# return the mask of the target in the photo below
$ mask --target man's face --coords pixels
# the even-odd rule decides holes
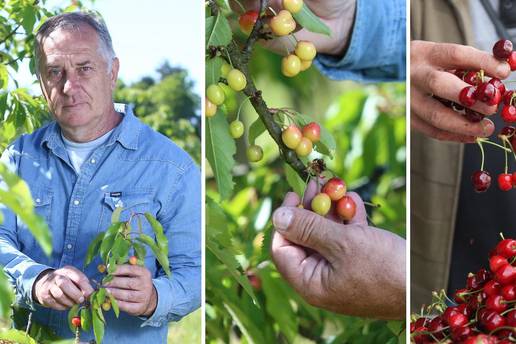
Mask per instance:
[[[42,41],[42,56],[40,64],[40,79],[42,90],[50,109],[56,120],[62,127],[71,130],[79,130],[84,129],[93,131],[99,127],[113,108],[112,94],[116,84],[118,69],[118,59],[113,60],[111,70],[108,70],[108,63],[102,49],[100,40],[95,30],[86,25],[81,25],[77,28],[71,29],[57,29]]]

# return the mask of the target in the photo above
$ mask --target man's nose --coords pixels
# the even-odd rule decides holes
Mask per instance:
[[[63,93],[69,95],[73,94],[77,89],[79,86],[79,82],[78,77],[72,74],[67,74],[64,81],[63,89]]]

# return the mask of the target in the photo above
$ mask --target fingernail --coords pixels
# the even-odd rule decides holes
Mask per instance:
[[[482,127],[482,136],[485,137],[489,136],[491,133],[491,128],[493,125],[493,124],[490,120],[486,119],[483,119],[480,123]]]
[[[497,74],[502,76],[507,74],[508,70],[508,63],[502,63],[498,65],[497,70]],[[510,70],[510,67],[509,68]]]
[[[284,207],[277,209],[274,213],[273,217],[273,221],[274,227],[278,230],[283,231],[287,230],[291,222],[293,217],[293,213],[289,208]]]
[[[80,303],[84,302],[84,297],[80,297],[79,300]]]

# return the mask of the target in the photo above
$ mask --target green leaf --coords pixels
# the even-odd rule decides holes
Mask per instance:
[[[104,323],[96,311],[92,311],[92,317],[93,329],[95,337],[97,343],[102,343],[102,341],[104,334]]]
[[[103,262],[106,262],[107,258],[107,256],[112,247],[117,233],[122,223],[118,222],[119,223],[113,223],[107,230],[100,246],[100,255]]]
[[[90,264],[99,249],[101,243],[104,237],[105,233],[106,232],[100,232],[90,244],[88,248],[87,254],[84,265],[85,267]]]
[[[216,18],[212,16],[207,18],[206,17],[205,27],[206,47],[215,46],[224,46],[228,45],[231,41],[232,37],[232,32],[229,24],[227,20],[223,15],[219,13]]]
[[[118,318],[119,316],[119,312],[120,312],[119,308],[118,303],[114,297],[109,293],[107,293],[111,302],[112,307],[116,317]]]
[[[221,57],[217,56],[215,57],[207,60],[205,66],[205,74],[206,80],[205,82],[207,86],[218,83],[221,73],[221,66],[223,65],[224,61]]]
[[[164,230],[160,222],[151,214],[147,212],[146,211],[145,216],[147,220],[151,225],[155,234],[157,244],[160,250],[163,255],[168,256],[168,248],[169,250],[168,242],[168,238],[164,235]]]
[[[111,223],[113,224],[120,221],[120,217],[122,210],[123,212],[123,207],[116,207],[112,214],[111,219]]]
[[[22,25],[24,29],[27,34],[31,34],[33,31],[34,26],[36,21],[36,12],[35,8],[31,6],[26,6],[22,12],[23,19],[22,20]]]
[[[0,269],[0,317],[5,319],[9,317],[10,307],[14,299],[14,295],[13,290],[3,270],[4,269]]]
[[[1,64],[0,65],[0,90],[4,89],[7,90],[8,82],[9,78],[7,68],[5,65]]]
[[[82,330],[86,331],[86,332],[90,330],[92,321],[91,311],[90,308],[82,308],[80,312],[81,320],[81,326]]]
[[[141,245],[140,243],[134,242],[133,243],[133,247],[136,255],[138,259],[143,261],[146,255],[146,251],[145,246]]]
[[[292,188],[297,195],[301,198],[303,194],[306,187],[306,183],[300,177],[296,171],[288,164],[283,164],[285,165],[285,169],[286,177],[288,183]]]
[[[75,333],[75,328],[72,324],[72,318],[78,315],[79,313],[79,305],[77,304],[75,305],[73,305],[69,311],[68,314],[67,319],[68,317],[68,324],[70,329],[72,333]]]
[[[116,262],[117,263],[126,262],[127,258],[131,244],[128,240],[119,235],[118,235],[115,240],[115,241],[111,250],[112,255]],[[117,264],[112,264],[115,265]]]
[[[248,140],[250,144],[255,144],[255,142],[256,138],[266,131],[266,129],[265,125],[261,119],[257,118],[251,125],[249,128],[249,133]]]
[[[0,332],[0,340],[3,340],[20,344],[37,344],[37,342],[29,336],[23,331],[12,329],[11,329],[4,331]]]
[[[164,270],[167,275],[168,276],[172,275],[171,274],[168,256],[163,254],[152,238],[147,235],[143,234],[139,234],[141,235],[135,239],[145,244],[150,247],[159,263]]]
[[[331,37],[331,31],[328,26],[321,21],[318,16],[313,13],[306,4],[304,4],[302,10],[297,13],[293,14],[293,16],[298,24],[299,24],[309,31],[316,33],[321,33]]]
[[[216,115],[210,118],[206,122],[206,156],[214,174],[216,180],[218,191],[223,199],[229,198],[232,192],[234,185],[231,172],[235,162],[233,156],[236,152],[236,147],[234,139],[230,136],[228,124],[225,117],[221,111],[218,111]]]

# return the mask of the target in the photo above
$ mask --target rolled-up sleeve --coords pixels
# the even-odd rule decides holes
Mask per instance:
[[[161,326],[168,321],[177,321],[200,306],[201,298],[201,179],[199,168],[191,161],[189,165],[172,190],[172,194],[168,209],[162,214],[158,214],[158,220],[163,224],[169,245],[169,261],[172,274],[171,277],[166,276],[162,268],[159,271],[160,276],[152,280],[158,296],[157,306],[152,316],[145,321],[141,326]]]
[[[336,80],[352,80],[360,82],[404,81],[406,76],[406,6],[404,0],[357,0],[356,15],[349,45],[343,56],[334,56],[322,54],[318,55],[314,63],[325,76]]]

